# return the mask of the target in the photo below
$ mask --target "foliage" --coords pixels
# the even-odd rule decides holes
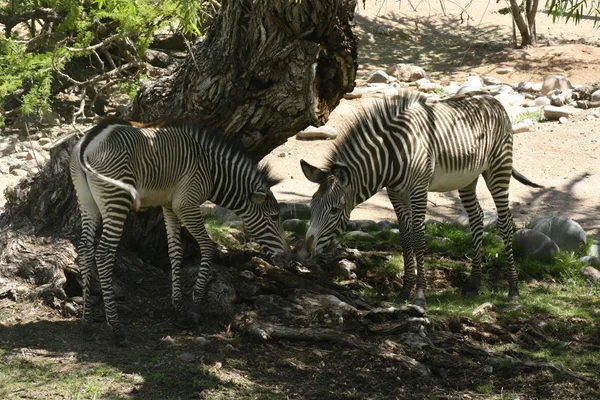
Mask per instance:
[[[547,0],[546,5],[549,15],[552,15],[553,23],[565,17],[565,24],[571,20],[576,23],[579,23],[583,19],[590,15],[594,20],[594,27],[598,27],[600,23],[600,2],[593,0]]]
[[[532,110],[527,110],[524,112],[518,114],[511,117],[511,121],[513,125],[517,123],[522,122],[528,119],[535,122],[539,122],[545,119],[543,109],[540,108]]]
[[[40,114],[50,110],[52,97],[60,92],[73,92],[81,96],[100,93],[115,89],[130,94],[135,90],[145,68],[144,59],[145,53],[157,32],[182,33],[189,36],[199,35],[215,11],[213,4],[217,3],[187,0],[138,0],[134,1],[124,0],[63,1],[55,0],[13,0],[0,6],[0,23],[5,26],[5,34],[0,40],[0,108],[4,111],[12,111],[12,115],[21,114]]]

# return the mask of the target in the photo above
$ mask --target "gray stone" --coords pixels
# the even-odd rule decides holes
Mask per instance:
[[[490,229],[496,227],[498,217],[497,213],[489,210],[483,210],[483,221],[484,229]],[[464,229],[469,229],[470,225],[469,224],[469,220],[468,216],[465,212],[457,217],[456,219],[451,222],[451,224],[457,227]]]
[[[546,106],[551,104],[551,100],[547,97],[543,96],[539,97],[538,97],[534,100],[536,105],[537,106],[541,107]]]
[[[355,229],[364,231],[369,230],[378,230],[378,226],[376,222],[372,220],[354,220],[356,224],[356,225]]]
[[[468,77],[465,82],[461,85],[456,94],[458,95],[481,90],[483,86],[481,80],[477,74],[473,74]]]
[[[185,353],[180,354],[179,358],[184,361],[187,362],[195,361],[196,357],[194,354],[185,352]]]
[[[541,232],[525,228],[522,228],[517,231],[514,236],[516,242],[524,251],[527,255],[540,260],[551,260],[559,250],[558,245],[550,238]]]
[[[279,203],[280,215],[282,220],[291,219],[302,219],[306,220],[310,219],[311,215],[311,207],[305,204],[295,203],[282,202]]]
[[[595,90],[591,95],[590,101],[593,102],[600,102],[600,90]]]
[[[359,241],[368,242],[372,242],[376,240],[375,237],[368,233],[361,231],[352,231],[345,234],[344,237],[346,240]]]
[[[50,138],[39,138],[37,142],[40,147],[48,144],[52,144],[53,142],[54,141]]]
[[[381,70],[378,70],[370,76],[367,81],[369,83],[386,83],[390,82],[390,76],[385,72]]]
[[[596,282],[600,280],[600,271],[599,271],[595,268],[591,266],[585,266],[587,267],[583,267],[580,271],[581,275],[593,282]]]
[[[509,94],[513,92],[513,88],[511,86],[503,84],[499,84],[501,85],[494,85],[485,87],[482,89],[486,89],[491,95],[495,96],[499,94]]]
[[[497,100],[501,102],[505,107],[516,106],[520,106],[524,104],[525,100],[524,96],[519,94],[518,94],[501,93],[494,96]]]
[[[482,77],[482,80],[485,85],[500,85],[504,83],[499,79],[495,77],[491,76],[486,76]]]
[[[345,279],[349,280],[353,280],[357,278],[357,277],[354,271],[356,271],[357,267],[356,263],[346,259],[343,259],[338,262],[338,266],[342,275],[343,275]]]
[[[319,127],[309,126],[303,130],[297,133],[296,138],[301,140],[305,140],[334,139],[337,137],[337,131],[333,128],[325,125]]]
[[[406,82],[414,82],[420,80],[418,79],[427,78],[426,72],[420,67],[415,65],[409,64],[397,64],[387,68],[386,73],[390,76],[396,77],[399,81]]]
[[[418,90],[424,92],[432,92],[438,90],[445,89],[440,85],[435,83],[429,82],[422,82],[417,85]]]
[[[585,245],[587,238],[584,230],[578,223],[571,219],[561,216],[552,216],[538,219],[530,223],[529,228],[542,233],[546,235],[550,238],[563,250],[574,251],[578,250]]]
[[[309,223],[307,220],[295,219],[288,219],[283,221],[283,229],[287,231],[293,232],[299,234],[303,234],[307,231]]]
[[[68,314],[75,316],[77,315],[77,309],[72,303],[68,302],[66,302],[64,307]]]
[[[561,124],[567,124],[569,121],[567,117],[560,117],[558,121]]]
[[[552,91],[557,89],[564,90],[571,89],[572,85],[570,81],[566,78],[562,76],[556,75],[548,75],[544,80],[542,84],[541,93],[545,95]]]
[[[239,217],[233,212],[227,209],[217,205],[215,205],[212,210],[211,212],[213,216],[222,220],[225,222],[230,221],[238,221],[242,219]]]
[[[513,134],[515,134],[529,131],[534,124],[532,120],[531,119],[527,119],[523,121],[512,126],[513,132]]]
[[[171,57],[166,53],[158,50],[152,49],[147,49],[145,53],[145,60],[152,65],[156,67],[163,68],[167,67],[171,62]]]
[[[377,225],[377,230],[388,230],[392,228],[393,224],[391,221],[383,220],[384,221],[377,222],[376,227]]]
[[[595,243],[591,245],[588,250],[587,255],[592,256],[599,258],[600,258],[600,244]]]
[[[582,263],[590,264],[591,265],[596,266],[600,265],[600,258],[599,258],[595,256],[591,256],[587,255],[589,256],[584,256],[579,258],[578,261]]]
[[[567,117],[574,113],[573,112],[573,111],[569,109],[562,107],[560,107],[550,105],[544,106],[544,117],[549,120],[557,120],[561,118],[562,117]]]

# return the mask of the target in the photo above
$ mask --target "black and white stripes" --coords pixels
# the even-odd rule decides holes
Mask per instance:
[[[482,212],[476,197],[476,185],[479,175],[483,175],[498,210],[498,222],[504,241],[508,266],[509,298],[518,298],[517,274],[512,253],[511,233],[513,228],[508,202],[508,189],[511,175],[524,184],[538,187],[512,169],[512,129],[510,120],[503,106],[491,96],[480,93],[457,96],[443,101],[428,103],[424,95],[414,92],[401,92],[398,96],[378,100],[350,124],[348,131],[329,158],[325,169],[319,169],[301,160],[303,172],[308,179],[320,185],[312,200],[312,214],[304,245],[298,255],[306,262],[321,253],[346,224],[352,209],[385,187],[395,210],[401,228],[400,240],[403,248],[405,263],[405,275],[401,298],[407,299],[415,283],[415,258],[417,270],[415,304],[425,305],[424,250],[424,223],[428,191],[448,191],[458,189],[461,200],[469,216],[475,255],[473,262],[470,291],[474,294],[478,293],[481,279]]]
[[[289,251],[281,224],[278,205],[270,189],[276,182],[270,175],[268,168],[259,168],[238,144],[224,139],[219,134],[189,122],[172,123],[150,127],[137,127],[125,121],[106,120],[90,130],[73,149],[70,168],[82,216],[82,235],[78,249],[83,285],[84,308],[83,319],[85,328],[90,312],[90,272],[95,262],[98,269],[108,323],[112,327],[118,344],[123,344],[126,339],[118,320],[112,286],[112,272],[115,252],[119,242],[127,214],[131,210],[154,206],[162,206],[167,233],[168,247],[172,268],[172,294],[174,307],[181,315],[183,307],[179,273],[182,256],[180,227],[185,226],[199,244],[202,258],[194,288],[194,301],[199,302],[204,292],[213,251],[213,244],[206,231],[200,212],[200,205],[209,200],[233,211],[241,217],[249,233],[255,237],[268,254],[277,258],[287,258]],[[95,230],[101,222],[102,230],[100,241],[94,251]]]

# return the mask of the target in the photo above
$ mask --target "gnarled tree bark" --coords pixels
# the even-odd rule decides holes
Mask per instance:
[[[260,158],[279,145],[299,130],[311,124],[325,123],[345,92],[353,90],[357,67],[357,40],[350,29],[356,0],[337,0],[292,2],[287,0],[222,1],[222,8],[205,38],[197,43],[184,63],[177,68],[174,74],[151,82],[142,88],[126,115],[128,119],[149,122],[169,118],[192,117],[222,129],[225,134],[239,137],[246,148]]]

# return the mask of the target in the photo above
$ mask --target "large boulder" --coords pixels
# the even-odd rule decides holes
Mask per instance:
[[[515,233],[514,238],[518,246],[523,249],[526,255],[537,259],[550,261],[560,249],[556,243],[550,238],[541,232],[525,228],[519,230]]]
[[[570,81],[566,78],[562,76],[556,75],[549,75],[544,79],[541,90],[542,94],[546,95],[553,90],[559,89],[560,90],[565,90],[572,89],[572,85]]]
[[[396,77],[399,81],[404,82],[414,82],[423,78],[427,78],[426,72],[420,67],[415,65],[409,64],[397,64],[389,67],[385,72],[390,76]]]
[[[585,245],[587,239],[585,231],[583,229],[578,223],[571,219],[560,216],[552,216],[538,219],[530,223],[529,228],[535,231],[541,232],[550,238],[563,250],[574,251],[578,250]]]

